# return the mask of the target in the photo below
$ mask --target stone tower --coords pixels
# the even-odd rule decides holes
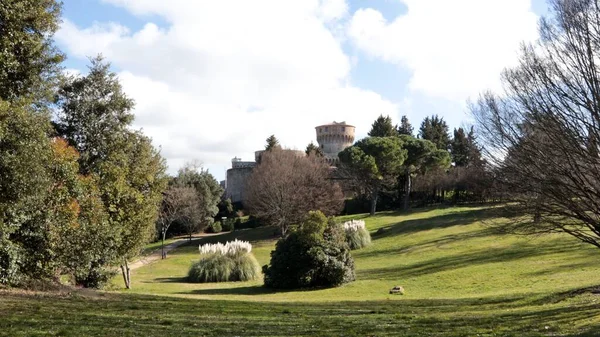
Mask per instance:
[[[342,122],[338,123],[334,121],[333,123],[317,126],[316,129],[317,141],[324,154],[330,164],[334,165],[338,163],[338,153],[353,144],[355,136],[355,127]]]

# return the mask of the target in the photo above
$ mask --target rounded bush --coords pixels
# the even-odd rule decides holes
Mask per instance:
[[[221,222],[217,221],[213,223],[206,228],[206,232],[211,233],[219,233],[222,231],[222,227]]]
[[[354,262],[350,254],[350,250],[345,240],[345,235],[343,227],[329,220],[320,212],[310,212],[307,220],[302,224],[298,230],[279,240],[274,251],[272,251],[270,265],[264,266],[263,271],[265,275],[265,286],[273,288],[292,289],[296,288],[327,287],[337,286],[355,280]]]
[[[346,240],[351,250],[361,249],[371,244],[371,237],[369,232],[364,228],[360,228],[356,230],[346,230]]]
[[[233,257],[232,258],[234,264],[234,268],[230,277],[230,281],[246,281],[255,280],[259,278],[261,274],[261,269],[259,264],[253,254],[249,253],[247,254],[241,255]]]

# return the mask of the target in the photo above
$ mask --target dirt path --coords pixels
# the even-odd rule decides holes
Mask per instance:
[[[134,270],[151,263],[161,259],[162,250],[159,248],[147,256],[142,256],[142,257],[129,265],[130,270]],[[186,244],[190,242],[188,238],[181,238],[167,245],[165,245],[164,250],[168,258],[168,253],[174,249]],[[221,235],[229,232],[222,232],[214,234],[210,233],[205,233],[192,236],[192,243],[200,241],[202,238],[212,236]]]

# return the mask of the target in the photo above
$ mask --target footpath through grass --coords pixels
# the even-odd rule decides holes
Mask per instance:
[[[277,292],[261,287],[262,281],[238,283],[190,284],[184,281],[190,264],[198,258],[197,245],[178,248],[168,258],[132,272],[133,289],[126,294],[120,292],[102,293],[93,298],[0,294],[0,335],[13,336],[59,335],[64,336],[139,336],[403,336],[600,336],[600,296],[590,291],[600,283],[598,250],[568,237],[554,235],[535,238],[496,235],[489,223],[510,220],[493,218],[485,208],[448,208],[413,212],[409,214],[383,213],[365,219],[373,237],[373,246],[353,252],[358,280],[341,288]],[[252,241],[254,253],[261,265],[267,263],[275,242],[272,228],[258,228],[202,239],[203,243],[239,239]],[[404,296],[387,294],[393,285],[401,285],[407,290]],[[117,277],[113,285],[115,289],[122,286]],[[382,227],[383,233],[375,234]]]

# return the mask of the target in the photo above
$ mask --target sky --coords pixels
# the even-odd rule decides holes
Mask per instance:
[[[469,125],[468,103],[485,90],[501,91],[500,75],[503,69],[516,64],[519,46],[524,42],[534,42],[538,37],[537,27],[540,16],[548,13],[545,0],[215,0],[64,0],[62,26],[55,36],[56,45],[67,55],[66,71],[85,75],[90,58],[101,53],[119,76],[125,92],[136,101],[134,127],[149,136],[167,160],[171,175],[187,162],[199,161],[219,180],[223,180],[233,157],[253,161],[255,151],[264,148],[266,138],[274,133],[284,147],[303,150],[311,141],[316,142],[315,126],[334,121],[356,125],[356,140],[366,136],[374,120],[380,115],[389,115],[395,124],[406,114],[416,131],[424,117],[436,114],[444,118],[452,129]]]

